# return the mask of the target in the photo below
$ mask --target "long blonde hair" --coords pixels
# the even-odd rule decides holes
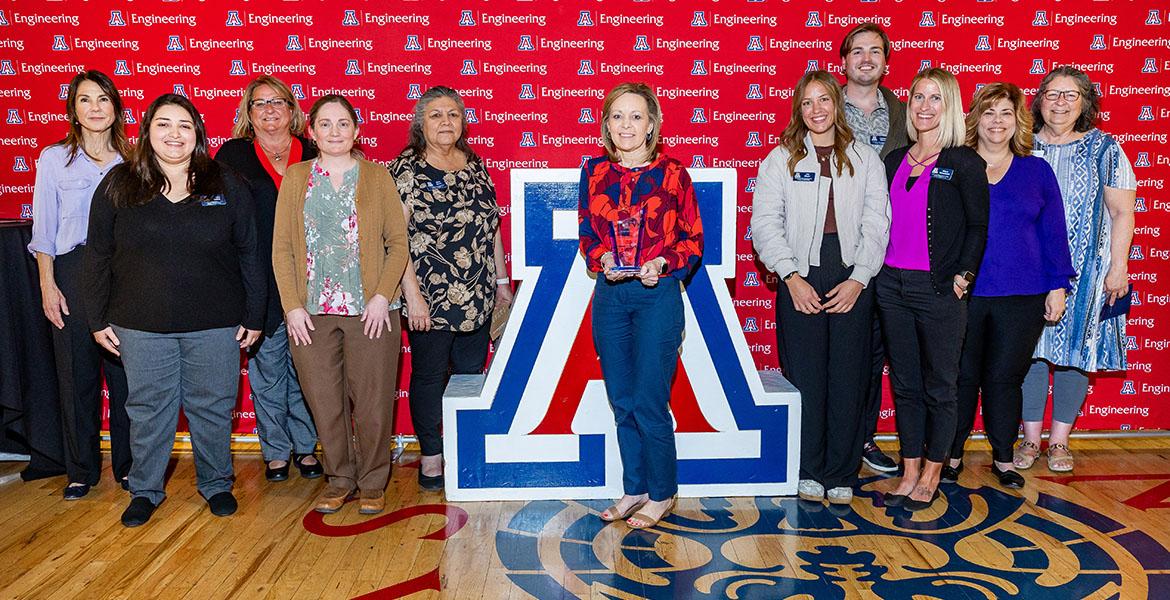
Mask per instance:
[[[790,157],[787,164],[791,175],[795,174],[796,165],[808,154],[804,139],[809,131],[802,114],[802,100],[809,85],[819,83],[834,102],[834,124],[835,130],[833,152],[837,160],[837,176],[841,175],[844,168],[848,167],[850,176],[854,175],[854,169],[847,155],[847,150],[854,140],[853,133],[846,120],[842,95],[839,84],[826,70],[817,70],[806,73],[798,82],[794,92],[791,118],[781,136],[781,145],[789,151]]]
[[[910,87],[910,95],[912,100],[916,88],[922,81],[929,81],[934,83],[940,88],[943,104],[943,113],[940,118],[938,140],[942,148],[948,148],[962,146],[966,138],[966,130],[959,84],[953,74],[941,68],[935,67],[921,70],[913,80]],[[911,118],[906,118],[906,125],[907,131],[910,141],[918,142],[918,135]],[[909,114],[909,101],[906,109]]]

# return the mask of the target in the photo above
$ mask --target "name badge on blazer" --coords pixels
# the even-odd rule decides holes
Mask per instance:
[[[879,135],[869,135],[869,145],[879,146],[884,145],[887,139],[887,136]]]
[[[225,197],[222,195],[216,195],[216,196],[208,198],[201,199],[200,205],[205,207],[214,206],[223,206],[227,204]]]
[[[816,177],[816,173],[812,172],[794,172],[792,179],[793,181],[806,182],[811,182],[815,181]]]
[[[427,182],[423,187],[428,190],[446,190],[448,187],[446,183],[442,180],[433,180]]]
[[[954,175],[954,169],[934,167],[931,172],[931,178],[948,181],[952,180]]]

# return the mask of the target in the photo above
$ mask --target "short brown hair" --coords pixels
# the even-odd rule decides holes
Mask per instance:
[[[1014,156],[1025,156],[1031,153],[1033,145],[1032,116],[1027,106],[1023,92],[1015,84],[1009,83],[998,82],[985,85],[973,97],[966,119],[966,146],[977,149],[978,137],[977,129],[982,114],[1001,99],[1008,100],[1012,105],[1015,118],[1016,130],[1008,145]]]
[[[659,102],[653,91],[647,84],[641,83],[627,82],[617,86],[608,93],[603,101],[601,127],[602,142],[608,156],[612,160],[619,160],[615,145],[609,133],[607,124],[610,112],[615,101],[624,94],[631,93],[642,97],[646,100],[648,107],[648,118],[652,127],[647,144],[651,160],[661,152],[660,134],[662,118],[662,114]]]
[[[267,85],[290,104],[291,117],[290,124],[290,134],[299,135],[304,132],[306,124],[306,117],[289,86],[276,77],[268,75],[260,75],[249,83],[246,87],[239,104],[237,118],[231,132],[233,138],[252,139],[255,135],[254,130],[250,117],[250,104],[253,99],[255,91],[260,85]]]
[[[1031,107],[1034,122],[1032,131],[1037,132],[1045,125],[1041,111],[1043,96],[1053,79],[1060,76],[1066,76],[1075,80],[1082,97],[1081,113],[1074,125],[1074,132],[1086,132],[1096,127],[1096,123],[1100,113],[1100,96],[1092,82],[1084,72],[1068,65],[1055,68],[1044,77],[1034,98]]]
[[[882,27],[876,23],[872,22],[865,22],[858,25],[848,32],[843,39],[839,48],[840,57],[844,59],[849,52],[854,38],[858,35],[864,33],[873,33],[879,36],[882,41],[884,54],[888,61],[890,53],[890,44],[888,36]]]

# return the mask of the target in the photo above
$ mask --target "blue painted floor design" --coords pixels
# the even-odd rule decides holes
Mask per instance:
[[[496,535],[496,551],[512,582],[536,598],[737,598],[746,600],[794,597],[824,599],[872,597],[961,599],[1014,597],[1054,599],[1139,597],[1123,590],[1148,589],[1148,598],[1170,598],[1170,555],[1164,533],[1133,530],[1112,515],[1042,491],[1026,497],[988,486],[973,488],[945,483],[936,506],[915,515],[901,508],[885,506],[875,477],[861,481],[851,510],[787,498],[707,498],[692,501],[651,531],[634,531],[622,524],[605,524],[596,516],[611,503],[607,501],[543,501],[526,503]]]

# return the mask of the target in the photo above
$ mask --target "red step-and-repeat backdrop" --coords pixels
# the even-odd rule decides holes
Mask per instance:
[[[165,92],[188,95],[204,115],[214,151],[227,139],[244,85],[257,74],[272,74],[292,85],[305,108],[320,95],[339,92],[352,100],[362,116],[362,142],[371,159],[389,161],[403,148],[415,98],[432,84],[452,85],[466,98],[473,146],[488,162],[502,206],[509,202],[509,169],[577,167],[585,156],[598,154],[600,103],[607,90],[622,81],[644,81],[654,87],[665,109],[663,135],[671,153],[693,167],[733,167],[739,172],[738,269],[732,295],[759,368],[776,368],[774,278],[759,271],[747,233],[754,175],[789,119],[793,85],[808,68],[842,72],[837,47],[845,31],[864,21],[876,21],[888,30],[893,48],[885,84],[905,99],[910,80],[922,66],[939,66],[956,74],[967,97],[982,83],[1011,80],[1032,95],[1044,73],[1058,64],[1076,65],[1098,83],[1103,97],[1102,128],[1117,137],[1138,173],[1138,215],[1129,273],[1138,293],[1128,325],[1130,372],[1095,376],[1079,427],[1093,429],[1169,429],[1170,413],[1161,397],[1170,393],[1170,329],[1169,292],[1162,286],[1170,244],[1161,240],[1161,227],[1170,225],[1170,201],[1163,189],[1170,159],[1166,144],[1170,128],[1170,13],[1162,2],[1070,0],[1053,4],[1009,1],[807,1],[481,2],[331,2],[187,0],[168,2],[7,2],[0,6],[0,109],[6,121],[0,137],[0,217],[29,217],[38,151],[65,135],[64,86],[79,69],[95,68],[110,74],[123,94],[132,136],[149,101]],[[244,384],[236,431],[253,432],[254,414]],[[894,430],[888,398],[881,429]],[[399,379],[404,389],[409,376],[408,352]],[[399,431],[410,430],[400,402]]]

